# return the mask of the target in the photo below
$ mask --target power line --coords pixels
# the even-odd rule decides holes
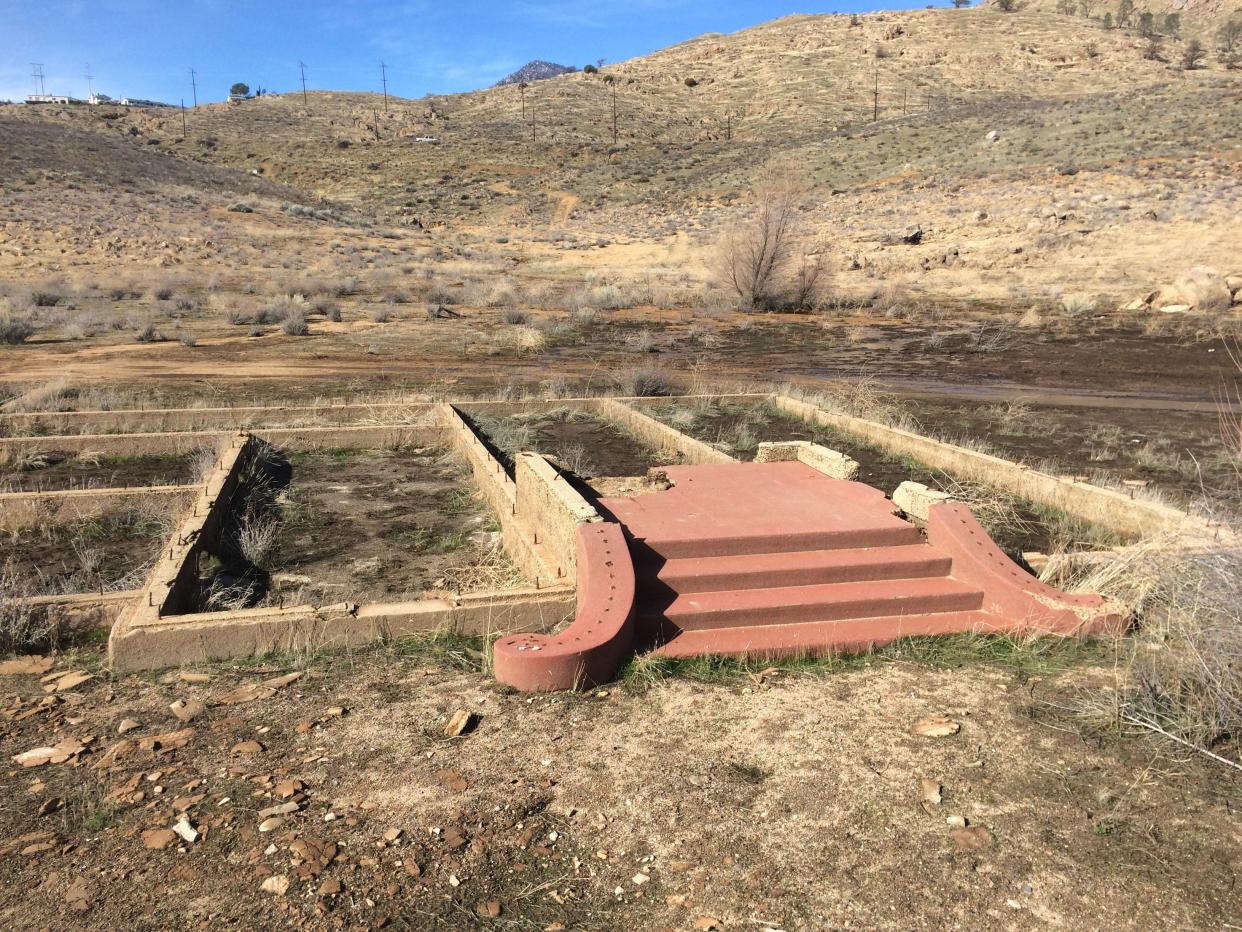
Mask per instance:
[[[196,78],[197,74],[195,68],[190,68],[189,71],[191,78],[193,97],[193,107],[197,108],[197,89]]]
[[[383,90],[384,102],[384,109],[387,114],[388,111],[388,96],[387,89],[386,64],[381,60],[381,66]]]

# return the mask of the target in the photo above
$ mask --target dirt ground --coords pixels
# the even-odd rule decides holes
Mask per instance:
[[[500,538],[493,517],[486,512],[463,465],[440,448],[388,451],[343,450],[291,456],[292,481],[281,497],[281,525],[268,600],[328,602],[392,602],[418,598],[431,590],[483,588],[517,584],[518,572],[496,552]],[[497,574],[509,577],[506,583],[497,581]]]
[[[1144,741],[1084,738],[1058,721],[1054,706],[1109,679],[1089,655],[1068,665],[971,663],[950,669],[903,659],[706,678],[630,679],[588,695],[525,696],[509,692],[481,672],[469,644],[412,642],[355,654],[173,672],[158,678],[105,674],[48,699],[35,676],[6,676],[0,743],[5,758],[67,740],[68,762],[0,772],[0,914],[6,927],[181,929],[232,924],[314,928],[701,929],[948,928],[1224,928],[1235,916],[1242,833],[1240,784],[1196,759],[1170,760]],[[938,714],[960,723],[960,733],[938,739],[911,733],[916,722]],[[473,713],[474,726],[460,738],[441,733],[456,708]],[[297,682],[237,697],[235,690],[293,672]],[[198,715],[183,723],[168,708],[186,699]],[[168,832],[185,815],[193,842]],[[71,662],[90,669],[95,660],[82,651]]]
[[[512,470],[514,455],[525,450],[548,454],[577,475],[585,478],[633,476],[645,475],[648,469],[669,462],[660,452],[649,447],[617,425],[594,416],[580,409],[569,407],[546,413],[505,417],[474,415],[471,420],[483,433],[507,468]]]
[[[125,511],[61,525],[52,525],[0,533],[0,569],[9,579],[21,581],[28,594],[56,594],[139,588],[171,530],[171,523],[137,511]]]
[[[192,480],[194,456],[190,455],[147,456],[116,458],[52,453],[41,455],[36,463],[29,463],[19,468],[6,468],[0,472],[0,491],[13,492],[129,487],[186,484]]]

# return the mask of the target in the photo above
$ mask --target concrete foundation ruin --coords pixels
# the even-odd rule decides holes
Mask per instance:
[[[140,590],[41,597],[36,602],[49,613],[88,617],[109,628],[109,659],[114,670],[129,671],[286,651],[331,649],[437,630],[495,637],[495,675],[524,691],[575,688],[604,682],[637,650],[677,657],[710,654],[769,656],[856,650],[908,635],[972,631],[1031,631],[1064,636],[1112,629],[1124,623],[1124,612],[1096,597],[1064,595],[1044,585],[999,551],[964,506],[915,482],[880,491],[851,480],[857,467],[848,456],[810,442],[765,438],[751,464],[645,413],[655,404],[770,404],[801,422],[827,425],[882,448],[1131,535],[1159,532],[1212,533],[1205,521],[1169,507],[823,408],[784,392],[664,398],[591,398],[497,402],[477,401],[5,415],[0,463],[49,449],[137,455],[214,446],[215,466],[202,484],[130,489],[0,494],[0,524],[7,529],[92,513],[136,494],[162,497],[182,514]],[[201,556],[218,537],[247,466],[265,443],[286,451],[447,448],[469,466],[472,488],[494,517],[505,552],[528,585],[470,593],[441,591],[394,603],[341,600],[203,612],[193,599]],[[508,463],[471,418],[538,414],[570,405],[609,423],[657,452],[664,462],[646,475],[587,481],[545,455],[519,451]]]

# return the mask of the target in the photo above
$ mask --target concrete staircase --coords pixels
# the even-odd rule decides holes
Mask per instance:
[[[763,537],[668,542],[650,538],[633,542],[637,591],[636,632],[639,642],[668,656],[794,653],[842,640],[836,636],[864,618],[883,632],[917,620],[918,625],[947,630],[969,629],[980,620],[984,596],[982,590],[951,578],[952,559],[922,541],[915,526],[813,540],[814,549],[772,549],[774,544],[793,546],[793,541],[776,541]]]

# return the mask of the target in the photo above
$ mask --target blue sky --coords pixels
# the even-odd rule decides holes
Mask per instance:
[[[86,69],[89,62],[96,89],[109,94],[191,102],[190,67],[197,69],[199,101],[221,100],[234,80],[280,92],[299,87],[298,62],[304,60],[311,89],[380,90],[380,59],[389,65],[389,92],[408,98],[488,86],[533,58],[580,66],[601,57],[614,62],[646,53],[709,31],[728,32],[794,12],[839,12],[926,4],[840,1],[826,6],[794,6],[795,0],[514,0],[505,3],[475,0],[276,0],[252,3],[203,0],[0,0],[0,99],[19,100],[32,91],[31,62],[43,64],[47,92],[82,97],[87,93]]]

